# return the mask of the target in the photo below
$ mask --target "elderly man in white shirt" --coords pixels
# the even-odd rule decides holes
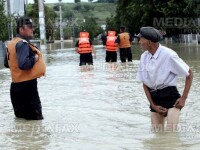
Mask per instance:
[[[158,30],[152,27],[142,27],[138,36],[141,49],[146,51],[141,55],[141,57],[137,75],[137,79],[143,82],[143,87],[147,98],[150,104],[151,116],[152,129],[159,131],[164,131],[165,117],[167,120],[167,131],[175,131],[178,123],[180,111],[184,106],[192,83],[193,75],[191,70],[187,64],[178,56],[176,52],[171,49],[161,45],[159,42],[161,40],[162,36]],[[176,87],[177,85],[177,76],[186,77],[184,90],[181,96]]]

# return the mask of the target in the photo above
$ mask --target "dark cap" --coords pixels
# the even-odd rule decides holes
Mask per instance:
[[[33,27],[33,23],[31,18],[29,17],[22,17],[18,19],[17,22],[17,28],[24,26],[22,25],[26,25],[32,27]]]
[[[160,32],[156,29],[152,27],[144,27],[140,28],[140,33],[135,37],[140,38],[142,37],[153,42],[157,42],[161,40],[162,38],[162,36]]]
[[[125,29],[125,27],[126,26],[122,25],[121,24],[120,29]]]
[[[125,30],[125,26],[121,25],[120,28],[121,30]]]

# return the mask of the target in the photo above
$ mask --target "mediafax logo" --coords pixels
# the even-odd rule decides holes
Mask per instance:
[[[159,18],[153,18],[153,26],[156,28],[163,28],[167,29],[171,28],[176,29],[182,29],[184,33],[185,32],[196,33],[200,32],[200,28],[199,30],[200,24],[200,18],[188,18],[174,17],[166,18],[163,17]]]

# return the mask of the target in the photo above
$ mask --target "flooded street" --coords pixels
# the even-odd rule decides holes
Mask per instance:
[[[133,62],[124,64],[120,63],[119,56],[117,64],[109,64],[105,63],[105,50],[100,47],[96,48],[97,53],[97,57],[94,61],[94,66],[92,70],[83,70],[78,66],[79,62],[79,55],[75,53],[73,48],[58,49],[52,46],[52,50],[48,50],[44,51],[44,55],[47,66],[46,76],[38,79],[38,87],[43,109],[44,120],[40,121],[28,121],[21,119],[16,119],[13,112],[9,94],[10,82],[11,82],[10,73],[8,69],[3,68],[2,52],[0,52],[0,141],[0,150],[21,150],[27,149],[40,150],[134,150],[182,150],[189,149],[194,150],[199,149],[200,143],[200,109],[200,98],[199,94],[200,88],[200,47],[189,45],[169,45],[169,47],[174,48],[179,55],[190,66],[194,73],[193,84],[185,106],[181,112],[179,124],[177,133],[153,133],[151,130],[149,104],[143,91],[142,84],[136,80],[137,67],[141,53],[138,46],[134,46],[133,51]],[[178,87],[181,94],[184,86],[184,79],[180,77]]]

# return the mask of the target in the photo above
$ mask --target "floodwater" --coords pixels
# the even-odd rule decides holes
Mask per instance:
[[[194,73],[194,78],[192,87],[185,107],[181,112],[180,121],[177,133],[155,133],[151,131],[149,105],[142,88],[142,84],[136,80],[136,75],[137,67],[141,53],[138,46],[134,46],[133,55],[134,61],[131,63],[121,64],[118,57],[118,62],[114,64],[108,64],[104,63],[105,57],[105,52],[103,48],[97,47],[97,57],[94,61],[94,68],[90,70],[81,69],[78,65],[79,61],[79,56],[75,53],[73,48],[67,48],[61,49],[56,46],[51,46],[52,50],[43,51],[45,60],[47,65],[47,72],[45,77],[38,79],[38,88],[43,108],[43,112],[45,119],[41,121],[28,121],[21,119],[15,119],[10,101],[9,92],[10,84],[11,80],[9,70],[4,68],[2,62],[2,52],[0,52],[0,133],[0,150],[21,150],[27,149],[40,150],[170,150],[192,150],[199,149],[200,143],[200,98],[199,94],[200,88],[200,47],[189,45],[168,45],[176,50],[180,57],[184,59],[190,66]],[[178,87],[181,93],[184,85],[184,79],[180,78]]]

